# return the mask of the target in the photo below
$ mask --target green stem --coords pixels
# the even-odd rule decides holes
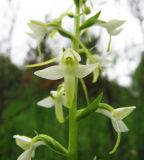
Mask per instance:
[[[77,91],[78,85],[78,81],[76,78],[75,87],[75,94],[73,104],[71,108],[69,110],[69,139],[68,154],[69,152],[68,160],[77,160],[77,150],[78,146],[77,148],[78,138],[78,124],[76,119],[77,107]]]
[[[78,80],[79,79],[75,78],[75,85],[74,96],[72,105],[69,110],[69,136],[68,153],[68,160],[77,160],[78,158],[78,124],[76,119],[77,107],[77,98],[78,84]],[[80,8],[80,4],[76,6],[76,10],[75,12],[77,16],[76,15],[74,21],[74,25],[75,37],[77,37],[79,40],[80,35],[79,26],[79,22]],[[75,38],[73,40],[73,49],[78,52],[79,48],[79,44]],[[71,85],[70,83],[69,85]]]
[[[43,58],[41,50],[40,44],[39,42],[37,49],[38,47],[38,53],[41,60],[42,62]]]

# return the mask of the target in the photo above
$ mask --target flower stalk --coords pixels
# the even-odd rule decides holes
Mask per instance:
[[[69,110],[69,136],[68,153],[69,153],[68,160],[77,160],[78,158],[78,123],[76,119],[77,107],[77,100],[78,84],[78,80],[79,79],[75,78],[75,84],[74,93],[75,97],[74,97],[72,105]],[[75,15],[76,15],[74,19],[74,25],[75,37],[77,37],[79,40],[80,35],[79,26],[80,17],[79,19],[80,11],[80,1],[75,7]],[[73,42],[73,49],[78,52],[79,50],[79,44],[76,39],[74,39]],[[70,83],[69,85],[71,85]]]

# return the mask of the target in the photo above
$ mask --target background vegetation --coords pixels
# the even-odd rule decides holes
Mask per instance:
[[[12,136],[17,133],[23,134],[31,137],[35,135],[34,131],[38,131],[40,133],[46,133],[54,137],[59,140],[66,145],[67,141],[67,122],[64,126],[58,123],[55,118],[53,109],[49,109],[41,108],[36,105],[37,101],[41,100],[43,97],[47,96],[48,92],[52,88],[56,88],[57,81],[55,82],[43,80],[33,76],[33,70],[22,71],[13,65],[8,59],[4,57],[0,57],[0,101],[0,135],[1,139],[0,148],[0,159],[3,160],[9,159],[11,160],[15,160],[22,151],[20,148],[15,145],[15,142]],[[98,155],[99,159],[107,159],[115,160],[119,159],[123,160],[127,159],[134,160],[139,160],[144,158],[143,138],[144,132],[143,123],[143,115],[144,111],[143,106],[144,97],[143,99],[144,85],[143,72],[144,58],[142,58],[141,62],[133,76],[134,81],[133,86],[129,89],[123,88],[119,86],[114,82],[110,82],[105,78],[100,78],[97,84],[90,85],[89,80],[90,82],[91,77],[88,77],[86,80],[91,96],[91,100],[97,94],[101,91],[104,91],[104,96],[103,101],[106,101],[115,106],[121,106],[136,105],[137,107],[136,111],[130,116],[125,120],[130,129],[129,133],[124,133],[122,136],[122,141],[118,151],[113,155],[110,156],[108,153],[112,147],[114,143],[115,139],[115,133],[114,133],[110,122],[107,118],[95,113],[85,120],[79,123],[79,159],[92,159],[93,155]],[[56,160],[62,158],[56,157],[46,148],[40,147],[36,153],[36,159],[42,160],[51,159]],[[80,96],[79,103],[84,105],[85,101],[81,92],[81,88],[79,89]]]

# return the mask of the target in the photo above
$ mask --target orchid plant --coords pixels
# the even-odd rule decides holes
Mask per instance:
[[[100,56],[96,54],[92,54],[91,52],[84,44],[81,40],[81,35],[87,31],[90,27],[98,25],[106,29],[109,35],[110,39],[108,43],[108,47],[107,51],[110,52],[111,41],[111,37],[119,34],[122,30],[122,26],[126,21],[114,19],[107,21],[100,19],[101,10],[89,18],[84,18],[91,12],[92,4],[91,0],[73,0],[73,6],[71,7],[65,12],[51,22],[46,23],[32,20],[28,25],[30,27],[31,31],[29,35],[36,40],[38,47],[39,55],[41,59],[40,63],[28,65],[28,67],[35,67],[44,66],[50,64],[50,66],[45,68],[41,70],[36,71],[34,74],[39,77],[49,80],[54,80],[63,79],[63,83],[59,84],[56,91],[51,91],[49,96],[45,98],[37,103],[39,106],[48,108],[55,107],[55,113],[57,121],[62,124],[69,120],[69,134],[68,147],[65,147],[53,138],[47,135],[41,134],[37,134],[35,137],[31,138],[24,136],[16,135],[12,136],[16,139],[16,144],[25,151],[18,157],[18,160],[30,160],[34,157],[36,148],[42,145],[46,146],[53,151],[58,154],[65,157],[69,160],[78,160],[78,124],[80,120],[82,120],[93,113],[100,113],[104,115],[110,119],[113,127],[117,134],[117,139],[116,143],[110,153],[111,154],[115,152],[120,142],[120,138],[121,132],[127,132],[128,128],[122,120],[131,113],[135,108],[135,106],[124,107],[120,108],[115,108],[108,104],[102,102],[102,93],[91,102],[89,100],[88,92],[83,78],[89,75],[89,74],[93,74],[93,78],[92,82],[96,83],[98,78],[105,67],[107,65],[112,62],[108,59]],[[49,38],[49,34],[57,33],[71,40],[71,48],[62,48],[58,56],[47,61],[43,61],[42,53],[40,47],[41,42],[44,37]],[[82,84],[87,103],[88,105],[80,109],[79,110],[78,97],[78,90],[79,82]],[[62,23],[63,19],[67,16],[74,19],[74,32],[70,32],[63,28]],[[67,109],[69,114],[65,118],[63,111],[63,106]],[[81,62],[82,55],[86,57],[86,61],[82,63]],[[70,9],[75,6],[75,12],[73,13]],[[55,65],[51,64],[55,61]],[[96,159],[96,156],[93,158]]]

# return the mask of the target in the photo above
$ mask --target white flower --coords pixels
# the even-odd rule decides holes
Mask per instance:
[[[136,107],[134,106],[130,106],[132,107],[126,107],[114,109],[111,111],[106,110],[106,109],[99,108],[95,111],[102,114],[110,118],[113,126],[116,132],[120,133],[121,132],[127,132],[128,130],[128,129],[126,125],[123,121],[123,119],[129,115]]]
[[[108,33],[112,36],[115,36],[119,34],[119,33],[124,29],[120,28],[125,22],[124,20],[119,20],[113,19],[111,20],[110,20],[107,22],[103,24],[103,28],[104,26],[106,28]]]
[[[75,82],[75,78],[82,78],[90,74],[97,66],[97,64],[82,65],[78,62],[82,59],[81,58],[78,53],[74,51],[75,50],[68,48],[70,49],[66,49],[59,58],[60,63],[59,64],[59,65],[52,66],[45,69],[40,70],[35,72],[34,74],[38,76],[46,79],[55,80],[59,79],[64,78],[64,85],[66,100],[66,105],[67,107],[71,107],[73,101],[74,95]]]
[[[94,61],[93,61],[89,59],[88,58],[86,63],[89,64],[97,64],[97,66],[93,72],[93,78],[92,82],[95,83],[97,80],[98,79],[100,70],[102,70],[105,65],[110,63],[111,61],[104,57],[102,57],[97,55],[93,55]]]
[[[111,41],[111,37],[114,36],[118,35],[118,34],[124,29],[120,27],[126,22],[123,20],[112,19],[107,22],[99,21],[98,25],[99,25],[105,28],[109,34],[110,38],[109,39],[107,50],[108,51],[110,51]]]
[[[48,31],[46,27],[41,24],[41,22],[35,21],[30,21],[28,24],[28,25],[30,28],[32,32],[33,33],[28,33],[28,35],[29,35],[33,38],[39,43],[40,43],[42,39],[43,39],[45,35]]]
[[[65,105],[65,103],[64,90],[63,85],[59,85],[58,90],[56,91],[52,91],[50,92],[51,94],[52,95],[42,100],[37,103],[38,105],[43,107],[50,108],[54,106],[55,106],[55,112],[57,120],[61,123],[65,122],[64,121],[64,117],[63,112],[62,105]]]
[[[16,139],[16,144],[24,150],[24,152],[19,156],[17,160],[31,160],[31,157],[32,159],[35,155],[35,150],[38,146],[43,145],[45,145],[45,143],[41,141],[39,141],[33,142],[31,138],[25,136],[15,135],[12,137]]]

